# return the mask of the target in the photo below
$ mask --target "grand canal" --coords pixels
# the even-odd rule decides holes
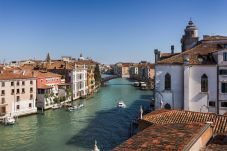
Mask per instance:
[[[45,111],[45,114],[38,114],[26,117],[19,118],[18,123],[12,126],[0,126],[0,151],[88,151],[92,149],[94,144],[94,141],[97,140],[98,146],[101,150],[110,150],[128,138],[130,122],[138,116],[140,104],[147,108],[152,97],[152,91],[141,91],[130,85],[132,83],[125,79],[116,79],[109,81],[107,87],[102,87],[98,93],[94,97],[87,100],[78,100],[83,102],[85,107],[77,111],[70,112],[63,109]],[[123,109],[115,108],[119,99],[123,99],[128,108]]]

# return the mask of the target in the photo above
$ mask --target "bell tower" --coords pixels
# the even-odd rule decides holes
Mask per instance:
[[[184,31],[184,35],[182,37],[181,42],[182,52],[190,49],[194,47],[198,44],[199,39],[198,34],[198,30],[196,26],[194,24],[191,19],[190,20]]]

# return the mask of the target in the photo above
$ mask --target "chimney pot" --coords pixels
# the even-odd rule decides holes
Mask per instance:
[[[174,54],[174,45],[171,45],[171,53]]]

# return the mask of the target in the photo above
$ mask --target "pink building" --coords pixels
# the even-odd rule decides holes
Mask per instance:
[[[35,104],[36,96],[36,80],[35,78],[31,76],[27,76],[22,74],[18,74],[14,73],[1,71],[0,74],[0,116],[9,115],[14,115],[18,116],[35,113],[37,112],[37,109]]]

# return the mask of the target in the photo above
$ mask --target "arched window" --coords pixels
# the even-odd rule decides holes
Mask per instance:
[[[171,88],[171,76],[168,72],[165,76],[165,90],[170,90]]]
[[[208,78],[206,74],[203,74],[201,77],[201,92],[208,92]]]

